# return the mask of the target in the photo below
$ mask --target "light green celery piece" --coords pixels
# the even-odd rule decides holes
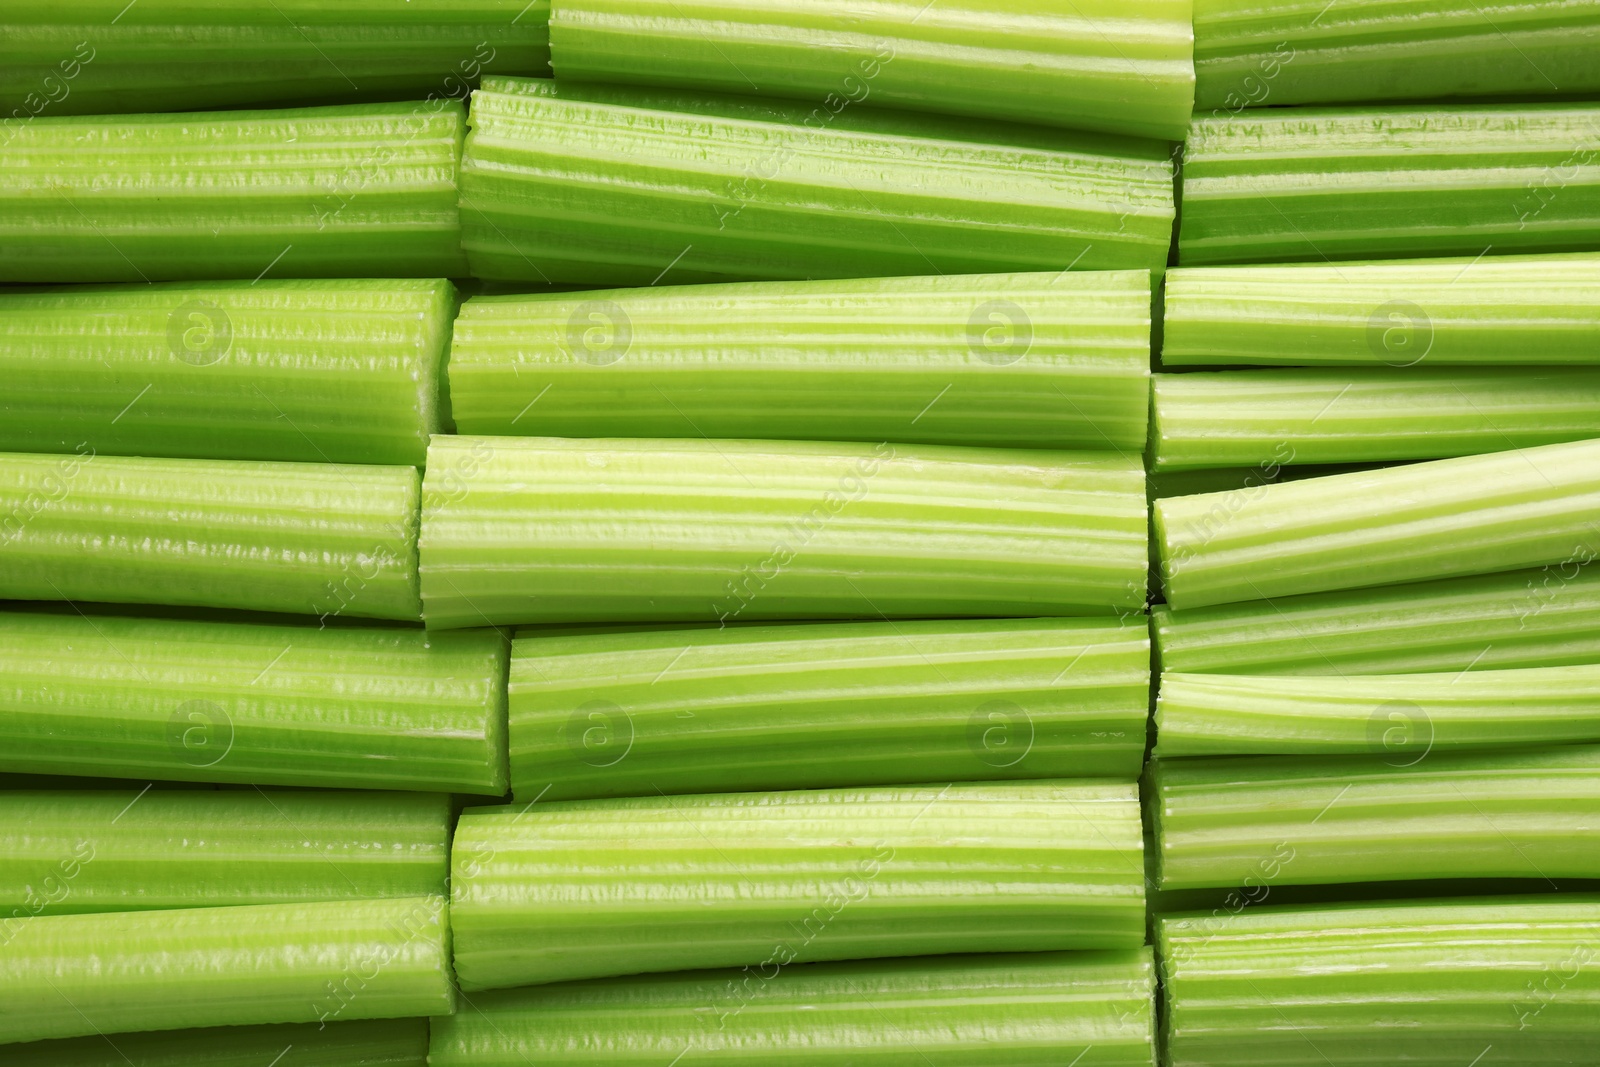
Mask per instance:
[[[51,1040],[4,1047],[9,1067],[261,1067],[270,1063],[274,1067],[426,1067],[429,1032],[428,1019],[414,1019],[266,1025],[106,1035]]]
[[[1084,269],[1163,269],[1174,215],[1173,167],[1165,143],[963,119],[817,104],[489,76],[471,98],[471,122],[461,167],[462,242],[475,277],[604,286]]]
[[[420,1017],[452,1013],[456,994],[450,973],[446,899],[437,895],[400,898],[0,919],[0,1006],[0,1041],[19,1042],[99,1034],[261,1024]]]
[[[66,455],[0,453],[0,597],[19,600],[94,601],[216,607],[306,614],[415,620],[420,616],[415,563],[419,480],[415,467],[98,456],[90,445]]]
[[[855,440],[1143,451],[1148,411],[1151,287],[1147,271],[1046,273],[683,286],[468,300],[455,326],[449,363],[450,393],[455,424],[461,433],[582,437],[687,437]]]
[[[789,618],[1084,615],[1142,611],[1147,577],[1146,509],[1142,458],[1105,453],[770,441],[650,440],[435,436],[428,455],[420,546],[425,621],[431,628],[541,622],[746,621]]]
[[[1600,937],[1600,899],[1589,894],[1254,908],[1237,915],[1177,915],[1159,920],[1157,941],[1165,999],[1164,1044],[1171,1067],[1386,1067],[1402,1063],[1419,1067],[1462,1067],[1467,1064],[1551,1067],[1590,1063],[1600,1034],[1600,970],[1593,966]]]
[[[1283,108],[1197,119],[1191,129],[1182,166],[1183,210],[1178,239],[1178,261],[1185,266],[1214,263],[1445,256],[1594,250],[1600,243],[1600,104],[1587,103],[1365,108]]]
[[[1154,1062],[1154,969],[1149,948],[1111,952],[1053,952],[837,963],[612,979],[494,992],[472,998],[472,1010],[432,1022],[431,1067],[515,1067],[556,1062],[593,1067],[626,1067],[680,1057],[735,1067],[842,1064],[876,1067],[925,1067],[930,1063],[1007,1067],[1061,1065],[1078,1056],[1078,1067],[1150,1067]]]
[[[0,136],[0,282],[149,282],[161,280],[310,277],[443,277],[464,275],[456,184],[465,117],[459,100],[426,101],[281,110],[119,116],[39,117]]]
[[[1144,938],[1144,866],[1137,786],[1083,780],[749,793],[522,804],[463,812],[452,848],[452,916],[456,972],[464,989],[475,990],[654,971],[949,953],[1136,948]]]
[[[1580,566],[1600,555],[1600,438],[1154,501],[1153,522],[1167,602],[1176,610],[1223,603],[1549,565]]]
[[[1420,743],[1373,755],[1218,758],[1205,760],[1158,760],[1151,764],[1151,815],[1156,833],[1157,879],[1161,889],[1277,885],[1306,885],[1460,878],[1600,878],[1600,745],[1575,745],[1491,753],[1427,752]],[[1403,731],[1407,724],[1390,718],[1385,727]]]

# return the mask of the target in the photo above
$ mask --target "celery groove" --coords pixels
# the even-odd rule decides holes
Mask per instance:
[[[61,1039],[11,1046],[6,1049],[10,1067],[262,1067],[268,1063],[275,1067],[426,1067],[429,1022],[424,1019],[388,1019],[344,1022],[266,1025],[151,1032]]]

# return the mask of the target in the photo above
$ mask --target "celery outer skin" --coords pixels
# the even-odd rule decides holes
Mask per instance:
[[[1571,745],[1491,753],[1420,753],[1404,746],[1387,755],[1218,758],[1203,760],[1158,760],[1150,765],[1151,813],[1157,835],[1157,879],[1161,889],[1280,885],[1305,885],[1459,878],[1600,878],[1600,856],[1593,844],[1600,817],[1600,745]]]
[[[463,277],[456,181],[465,116],[459,100],[406,103],[161,115],[42,117],[14,129],[0,149],[0,282],[136,282],[277,277]]]
[[[461,988],[475,990],[622,974],[786,962],[973,952],[1136,948],[1144,937],[1144,871],[1137,787],[1130,783],[1072,781],[897,787],[596,800],[466,810],[459,821],[452,851],[452,923]]]
[[[622,978],[493,992],[473,998],[473,1011],[433,1021],[429,1060],[433,1067],[520,1067],[543,1061],[617,1067],[697,1052],[727,1067],[844,1063],[904,1067],[929,1063],[1059,1066],[1078,1054],[1080,1067],[1150,1067],[1154,1062],[1153,1018],[1154,969],[1149,948],[1110,952],[1054,952],[796,965],[752,970]],[[701,1013],[712,1012],[716,1028]]]
[[[1186,144],[1178,257],[1180,264],[1480,255],[1491,248],[1496,254],[1595,250],[1600,238],[1600,110],[1594,103],[1367,108],[1289,108],[1195,120]]]
[[[784,96],[813,103],[830,100],[1182,141],[1192,112],[1194,87],[1192,0],[1158,0],[1066,7],[1044,0],[1002,5],[974,0],[927,9],[918,1],[864,8],[837,0],[819,3],[753,3],[748,0],[706,0],[682,7],[669,0],[553,0],[550,16],[551,59],[560,79]]]
[[[1454,1067],[1482,1059],[1552,1067],[1589,1062],[1600,1030],[1600,982],[1592,965],[1600,932],[1600,899],[1589,894],[1536,897],[1481,897],[1398,903],[1250,908],[1237,915],[1182,915],[1160,919],[1157,945],[1166,997],[1165,1044],[1172,1067],[1292,1067],[1407,1064]]]
[[[441,896],[390,899],[36,917],[11,921],[9,949],[0,959],[0,985],[8,1011],[0,1016],[0,1040],[21,1042],[93,1034],[278,1023],[418,1017],[452,1013],[456,994],[450,978],[446,901]]]
[[[800,442],[435,436],[424,481],[420,550],[425,622],[432,628],[546,622],[744,621],[791,618],[1084,615],[1143,610],[1147,572],[1146,510],[1141,459],[1102,453]]]
[[[69,455],[0,453],[0,553],[7,565],[0,573],[0,597],[19,600],[92,601],[229,608],[302,614],[416,620],[420,614],[416,570],[419,479],[415,467],[99,456],[90,445]]]
[[[1224,603],[1548,565],[1581,565],[1600,555],[1600,533],[1594,518],[1600,508],[1600,439],[1448,459],[1156,501],[1151,508],[1167,600],[1174,610]]]
[[[163,284],[0,295],[0,373],[9,384],[0,404],[0,452],[70,452],[85,442],[100,454],[422,465],[429,435],[440,430],[439,387],[456,303],[454,288],[444,280],[336,281],[265,281],[199,285]]]
[[[1174,210],[1171,162],[1165,144],[962,119],[744,98],[489,76],[472,98],[471,124],[461,166],[462,243],[476,278],[604,286],[648,286],[652,284],[1086,269],[1160,269],[1165,266]]]
[[[6,1047],[11,1067],[261,1067],[281,1055],[274,1067],[427,1067],[428,1020],[403,1019],[270,1025],[167,1031],[60,1039]]]
[[[471,299],[455,324],[449,367],[452,412],[460,433],[573,437],[694,437],[847,440],[1143,451],[1149,404],[1150,280],[1147,271],[1055,273],[731,284]]]

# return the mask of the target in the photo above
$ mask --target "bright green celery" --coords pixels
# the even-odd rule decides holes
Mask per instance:
[[[148,791],[0,792],[0,912],[0,940],[20,929],[14,920],[39,915],[305,902],[323,900],[439,895],[445,893],[451,802],[443,795],[380,793],[246,790],[214,791]]]
[[[1144,938],[1144,869],[1137,787],[1087,780],[751,793],[529,804],[464,811],[453,843],[451,921],[461,988],[473,990],[622,974],[712,967],[970,952],[1135,948]]]
[[[335,616],[417,620],[416,538],[419,479],[414,467],[96,456],[91,447],[68,455],[0,454],[0,597],[21,600],[55,600],[188,605]]]
[[[0,958],[0,1042],[214,1026],[415,1017],[448,1014],[454,1010],[445,898],[429,896],[384,899],[34,917],[8,924],[9,940]]]
[[[1251,908],[1238,915],[1181,915],[1160,919],[1157,940],[1165,999],[1164,1042],[1171,1067],[1392,1067],[1466,1067],[1472,1063],[1547,1067],[1591,1063],[1600,1033],[1600,974],[1592,965],[1600,932],[1600,897],[1484,897],[1397,903]]]
[[[1000,4],[985,0],[929,5],[923,0],[908,0],[864,8],[844,1],[760,3],[749,0],[702,0],[682,7],[674,0],[553,0],[550,15],[551,58],[559,78],[777,95],[844,106],[852,102],[1180,141],[1188,130],[1194,91],[1192,0],[1155,0],[1063,6],[1050,0]]]
[[[449,277],[467,273],[461,252],[456,180],[464,125],[463,107],[455,100],[286,110],[36,119],[11,131],[0,148],[0,282],[120,282],[279,277]]]
[[[1600,824],[1600,746],[1574,745],[1493,753],[1419,753],[1404,745],[1385,755],[1158,760],[1151,764],[1151,813],[1156,833],[1157,879],[1162,890],[1263,884],[1301,885],[1459,878],[1600,878],[1600,853],[1593,841]]]
[[[842,1063],[868,1067],[923,1067],[934,1062],[972,1067],[1065,1064],[1077,1055],[1079,1067],[1149,1067],[1153,1062],[1154,968],[1148,948],[1114,952],[1055,952],[818,964],[597,981],[494,992],[472,998],[471,1011],[432,1022],[431,1067],[516,1067],[555,1062],[589,1067],[626,1067],[698,1057],[730,1067],[795,1067]]]
[[[430,1030],[426,1019],[388,1019],[328,1023],[283,1024],[121,1034],[59,1039],[5,1047],[9,1067],[268,1067],[425,1067]]]
[[[784,618],[1080,615],[1142,610],[1148,566],[1144,479],[1140,457],[1100,453],[804,442],[531,438],[435,436],[424,481],[421,568],[425,620],[433,627],[545,622],[746,621]]]
[[[461,171],[462,242],[477,277],[560,283],[615,285],[1083,269],[1164,268],[1174,212],[1171,162],[1165,144],[964,119],[697,94],[487,77],[474,97]]]
[[[1600,556],[1600,443],[1598,439],[1464,457],[1155,501],[1151,510],[1167,601],[1176,610],[1223,603],[1547,565],[1580,566]]]
[[[456,323],[448,367],[454,420],[461,433],[585,437],[608,436],[888,440],[922,443],[1143,451],[1148,405],[1151,282],[1147,271],[1052,273],[686,286],[469,300]]]
[[[1476,256],[1484,253],[1593,251],[1600,242],[1600,104],[1530,104],[1524,105],[1344,109],[1297,108],[1250,111],[1234,117],[1196,119],[1187,143],[1182,171],[1183,206],[1177,249],[1181,264],[1433,256]]]
[[[0,294],[0,373],[8,384],[0,403],[0,451],[67,452],[86,444],[102,454],[422,465],[429,435],[440,430],[440,386],[456,301],[453,287],[446,281],[265,281],[195,285],[161,285]]]

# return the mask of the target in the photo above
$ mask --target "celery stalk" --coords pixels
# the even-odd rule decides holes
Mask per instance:
[[[286,1024],[92,1036],[14,1045],[6,1048],[9,1067],[261,1067],[270,1063],[274,1067],[426,1067],[429,1027],[426,1019],[368,1020],[322,1024]]]

